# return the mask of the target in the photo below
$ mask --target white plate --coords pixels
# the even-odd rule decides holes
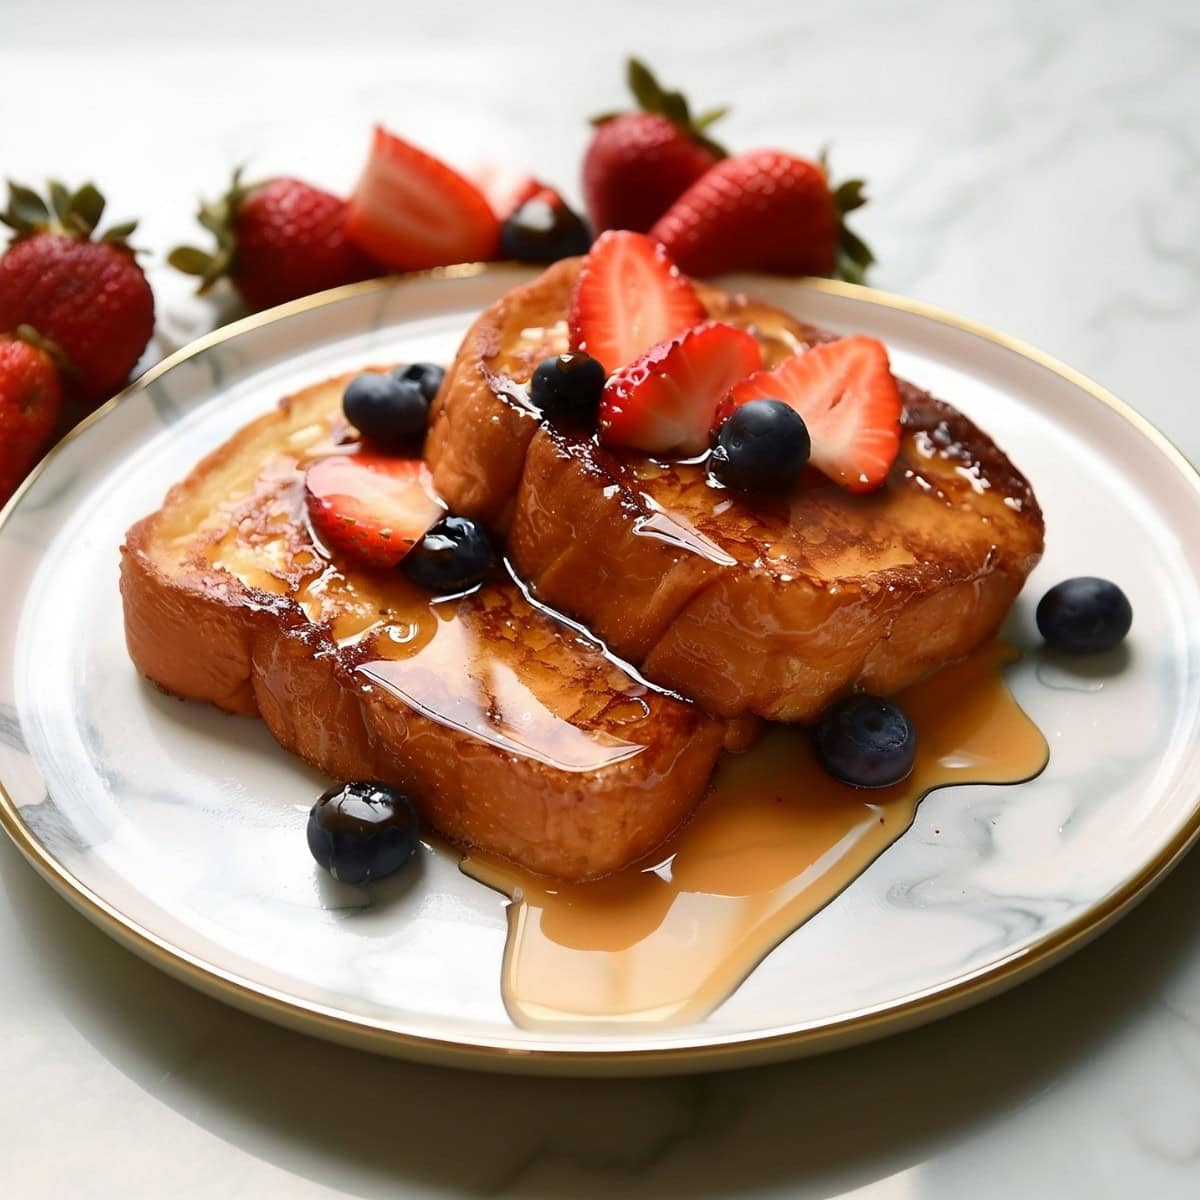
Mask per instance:
[[[276,746],[262,725],[165,698],[138,678],[124,652],[116,554],[123,532],[207,451],[286,392],[368,361],[449,358],[473,315],[529,273],[495,266],[344,289],[231,326],[165,361],[51,456],[4,516],[0,533],[0,818],[32,863],[90,918],[162,967],[231,1002],[297,1028],[399,1055],[506,1070],[636,1073],[741,1064],[829,1047],[920,1022],[996,990],[1065,954],[1117,917],[1178,859],[1196,836],[1200,708],[1195,631],[1200,630],[1200,487],[1190,467],[1158,434],[1094,385],[1031,350],[908,301],[845,285],[754,279],[743,286],[823,327],[869,331],[888,342],[897,371],[953,402],[988,430],[1031,478],[1047,515],[1048,551],[1009,623],[1011,637],[1032,647],[1032,600],[1057,579],[1082,572],[1115,578],[1129,593],[1136,616],[1128,651],[1092,674],[1026,656],[1012,676],[1015,693],[1053,746],[1048,771],[1020,788],[972,786],[932,794],[909,831],[826,909],[777,948],[710,1018],[691,1026],[582,1035],[521,1030],[507,1018],[499,990],[505,901],[460,873],[450,856],[424,854],[418,876],[364,890],[334,884],[315,869],[304,847],[305,814],[324,781]]]

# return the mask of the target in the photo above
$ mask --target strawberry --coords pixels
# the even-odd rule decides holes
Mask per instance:
[[[600,438],[607,443],[635,448],[649,453],[672,453],[687,457],[700,453],[707,448],[717,409],[733,387],[761,366],[761,352],[756,338],[747,331],[710,320],[658,344],[617,373],[607,384],[600,405]]]
[[[901,432],[902,400],[883,344],[873,338],[857,335],[818,345],[788,359],[771,371],[762,371],[741,381],[718,411],[718,424],[735,408],[757,398],[771,398],[783,401],[804,417],[811,440],[811,463],[823,473],[852,492],[869,492],[882,486],[898,454]]]
[[[96,187],[88,183],[72,193],[58,182],[50,182],[49,205],[33,190],[9,183],[9,207],[0,217],[15,232],[11,244],[0,260],[0,330],[12,330],[24,324],[55,345],[70,365],[68,384],[77,398],[89,405],[108,398],[125,383],[149,342],[154,326],[154,296],[127,240],[137,224],[131,221],[112,226],[96,240],[92,240],[106,203]]]
[[[368,566],[384,569],[395,567],[443,514],[443,507],[433,496],[428,470],[421,460],[365,454],[335,455],[317,460],[305,472],[306,503],[314,530],[329,550],[352,558]]]
[[[10,498],[49,440],[62,404],[62,393],[58,370],[52,354],[28,327],[20,327],[16,336],[0,335],[0,507]]]
[[[216,238],[212,252],[189,246],[176,247],[167,260],[180,271],[201,277],[200,293],[206,292],[221,278],[228,277],[248,308],[259,310],[333,287],[355,282],[384,272],[346,236],[347,201],[295,178],[279,178],[248,184],[242,181],[240,168],[235,171],[229,189],[218,201],[201,204],[198,222]]]
[[[572,295],[568,321],[572,348],[599,360],[610,373],[632,361],[653,346],[704,320],[706,313],[689,280],[684,277],[661,246],[641,234],[624,231],[609,231],[597,238],[583,264]]]
[[[350,237],[367,253],[395,270],[414,270],[455,263],[488,260],[496,255],[500,223],[484,195],[475,185],[441,161],[377,126],[370,156],[350,202],[347,229]]]
[[[663,89],[645,65],[631,58],[626,66],[629,86],[640,106],[640,111],[606,115],[593,119],[596,129],[585,156],[583,167],[583,189],[588,213],[597,232],[616,227],[645,233],[680,195],[726,153],[706,135],[708,128],[728,111],[722,107],[693,118],[683,94]]]
[[[488,201],[498,221],[502,222],[512,215],[520,206],[547,186],[533,176],[525,172],[490,163],[479,167],[471,173],[470,179]]]
[[[719,162],[682,194],[649,231],[689,274],[705,276],[736,270],[757,270],[780,273],[834,275],[860,283],[874,258],[867,246],[843,224],[845,215],[865,203],[862,181],[852,179],[831,190],[824,157],[820,164],[779,151],[763,149]]]

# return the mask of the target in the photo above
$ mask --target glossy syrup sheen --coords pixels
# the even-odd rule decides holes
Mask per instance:
[[[554,1028],[589,1023],[684,1023],[702,1018],[724,1000],[772,948],[830,902],[910,826],[920,799],[934,788],[961,783],[1018,783],[1039,774],[1049,757],[1045,738],[1012,698],[1001,669],[1017,655],[995,641],[902,694],[899,700],[918,730],[918,755],[912,776],[892,788],[868,792],[837,783],[820,769],[801,730],[775,726],[749,754],[725,758],[697,815],[652,862],[596,883],[564,885],[478,854],[463,858],[464,872],[511,897],[502,989],[509,1015],[520,1026]]]

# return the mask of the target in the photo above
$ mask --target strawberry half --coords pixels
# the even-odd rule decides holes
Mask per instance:
[[[414,270],[455,263],[486,260],[495,256],[500,224],[487,199],[475,185],[441,161],[377,126],[369,159],[350,200],[346,224],[347,234],[359,247],[381,263],[398,270]]]
[[[610,374],[633,361],[652,347],[705,320],[705,311],[689,280],[683,276],[661,245],[642,234],[612,229],[598,237],[583,263],[571,300],[569,326],[572,349],[586,353],[599,360]]]
[[[315,461],[305,472],[306,503],[313,528],[329,551],[351,557],[368,566],[384,569],[394,567],[444,514],[443,506],[433,496],[429,473],[421,460],[362,454],[329,456]]]
[[[899,451],[903,403],[882,342],[866,336],[852,336],[819,345],[787,359],[772,371],[761,371],[738,383],[718,412],[718,425],[737,407],[762,397],[784,401],[804,418],[812,441],[811,464],[851,492],[869,492],[883,485]]]
[[[708,445],[718,407],[736,384],[761,366],[761,352],[756,338],[750,333],[722,323],[707,321],[655,346],[610,379],[601,400],[599,418],[601,440],[609,444],[631,447],[649,453],[668,453],[690,456],[701,453]]]

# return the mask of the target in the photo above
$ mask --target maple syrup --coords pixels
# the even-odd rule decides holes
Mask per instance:
[[[1048,762],[1047,741],[1010,695],[1002,669],[1018,655],[996,641],[901,694],[897,699],[918,729],[917,760],[910,778],[893,787],[867,791],[840,784],[822,771],[801,728],[774,727],[745,755],[723,758],[709,794],[690,823],[652,860],[595,883],[563,884],[479,853],[468,854],[461,863],[466,874],[510,896],[502,988],[509,1015],[520,1026],[552,1028],[581,1023],[683,1023],[703,1018],[728,996],[770,950],[836,897],[911,825],[919,801],[934,788],[965,783],[1007,784],[1029,780]]]

